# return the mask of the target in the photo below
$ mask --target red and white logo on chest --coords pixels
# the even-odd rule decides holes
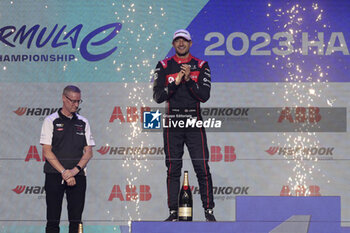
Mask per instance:
[[[166,76],[166,85],[167,85],[175,81],[176,77],[177,77],[178,73],[174,73],[176,74],[170,74]],[[190,76],[193,81],[198,82],[199,73],[201,72],[198,71],[192,71],[194,72],[190,72]],[[183,81],[184,83],[184,80]]]

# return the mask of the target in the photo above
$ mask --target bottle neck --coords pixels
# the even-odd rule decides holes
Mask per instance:
[[[187,190],[189,186],[188,175],[188,173],[186,172],[184,173],[184,177],[183,186],[185,190]]]

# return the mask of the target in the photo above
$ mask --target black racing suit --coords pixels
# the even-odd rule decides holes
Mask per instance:
[[[168,114],[179,113],[183,113],[184,108],[186,112],[192,112],[198,119],[202,119],[200,112],[200,102],[205,102],[210,98],[211,81],[210,70],[207,62],[198,59],[189,54],[189,58],[181,59],[175,55],[158,63],[154,73],[153,99],[158,103],[166,102],[166,110]],[[178,131],[164,128],[163,134],[165,154],[166,155],[167,177],[168,206],[170,210],[177,210],[178,206],[178,196],[180,188],[180,181],[182,165],[182,158],[184,150],[184,143],[187,146],[198,180],[203,208],[208,209],[214,208],[212,179],[208,164],[209,156],[206,135],[204,128],[186,129]],[[183,80],[179,85],[175,85],[175,80],[182,64],[187,64],[191,65],[190,80],[188,81]]]

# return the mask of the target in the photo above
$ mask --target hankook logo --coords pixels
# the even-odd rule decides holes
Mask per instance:
[[[265,152],[272,156],[275,155],[293,156],[294,155],[302,155],[321,156],[333,156],[334,147],[286,147],[270,146],[269,149],[265,150]]]
[[[235,199],[236,196],[241,195],[239,196],[245,195],[249,195],[249,186],[234,186],[236,187],[228,186],[218,186],[220,187],[214,186],[213,189],[214,200],[228,200]],[[191,186],[191,190],[193,193],[193,195],[200,195],[200,191],[198,186]]]
[[[38,107],[39,108],[25,107],[18,107],[17,109],[13,111],[16,115],[21,116],[36,116],[40,117],[40,120],[43,120],[45,116],[51,115],[59,110],[59,108],[52,108],[46,107],[42,108]],[[77,112],[79,115],[81,108],[78,108]]]
[[[21,185],[17,185],[16,187],[11,190],[18,195],[39,195],[38,197],[39,199],[43,198],[45,194],[45,190],[44,186],[35,186]]]
[[[164,153],[164,148],[162,147],[149,147],[145,146],[141,147],[133,146],[135,147],[126,147],[122,146],[118,147],[110,146],[102,146],[96,151],[98,152],[102,155],[107,155],[105,154],[114,155],[163,155]]]

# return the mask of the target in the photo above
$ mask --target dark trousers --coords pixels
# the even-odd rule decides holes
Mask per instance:
[[[66,193],[69,224],[69,233],[78,233],[78,226],[81,221],[82,217],[82,213],[84,208],[86,188],[86,176],[80,175],[75,176],[76,182],[76,186],[68,186],[66,183],[62,184],[62,178],[61,174],[46,174],[45,181],[46,200],[47,208],[47,218],[46,233],[59,233],[60,229],[59,226],[61,214],[63,197],[65,192]]]
[[[211,175],[208,163],[209,157],[206,134],[205,133],[204,128],[194,130],[194,129],[175,131],[168,128],[164,130],[163,134],[165,155],[166,154],[167,178],[168,206],[170,210],[177,210],[178,206],[178,196],[180,188],[180,181],[182,165],[182,160],[184,149],[184,143],[187,146],[197,178],[199,186],[202,204],[205,209],[214,207],[213,194],[213,187]]]

